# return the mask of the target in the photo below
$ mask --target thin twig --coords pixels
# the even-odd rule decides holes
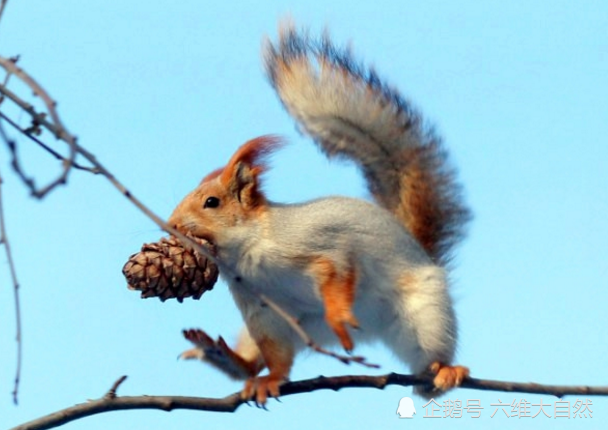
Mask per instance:
[[[22,356],[22,341],[21,318],[19,291],[19,284],[16,272],[16,270],[6,230],[4,212],[2,200],[1,188],[3,184],[3,180],[0,174],[0,244],[4,245],[10,272],[13,284],[14,300],[16,324],[17,359],[17,363],[15,375],[14,386],[12,393],[14,403],[18,405],[18,392],[21,374]],[[4,130],[0,127],[0,132],[4,135]]]
[[[55,109],[55,103],[44,89],[31,77],[9,59],[0,57],[0,66],[4,67],[8,72],[19,77],[38,95],[44,100],[54,122],[48,121],[45,115],[37,112],[33,106],[22,99],[13,92],[4,86],[0,84],[0,92],[11,100],[30,115],[34,124],[45,128],[70,146],[70,155],[68,159],[62,157],[65,167],[73,167],[74,159],[77,154],[81,155],[94,166],[91,170],[106,177],[114,187],[163,230],[175,236],[185,245],[214,261],[212,253],[167,224],[159,217],[149,209],[126,188],[121,182],[116,179],[112,173],[101,164],[93,154],[78,144],[76,138],[68,132],[62,124]],[[39,198],[43,197],[57,183],[53,183],[41,190],[37,191],[34,195]],[[62,181],[61,177],[56,181]]]
[[[0,20],[1,20],[6,4],[7,4],[8,0],[0,0]]]
[[[179,409],[219,412],[235,412],[245,401],[241,399],[239,392],[223,398],[209,398],[174,396],[122,396],[109,399],[103,398],[67,408],[18,426],[10,430],[40,430],[53,428],[89,416],[112,411],[141,409],[154,409],[168,412]],[[326,389],[337,391],[344,388],[372,388],[383,389],[388,385],[410,386],[425,385],[431,382],[430,377],[392,373],[379,376],[355,375],[328,377],[322,376],[312,379],[286,383],[280,387],[281,397]],[[462,388],[508,392],[515,392],[552,395],[560,398],[567,395],[608,396],[608,387],[569,386],[547,385],[532,383],[518,383],[468,378],[462,384]]]
[[[31,133],[27,131],[22,128],[18,124],[5,114],[0,111],[0,118],[1,118],[18,131],[27,137],[53,156],[56,159],[60,161],[65,162],[66,158],[49,146],[43,142]],[[74,161],[71,166],[75,169],[86,171],[95,174],[99,174],[100,172],[97,168],[84,166]]]
[[[127,375],[123,375],[118,379],[114,383],[110,389],[104,396],[103,398],[107,400],[111,399],[115,399],[117,396],[116,392],[120,385],[127,379]]]
[[[42,99],[45,105],[55,127],[56,133],[56,137],[62,139],[67,137],[69,141],[69,134],[63,125],[56,110],[57,103],[53,100],[45,89],[32,77],[21,68],[17,66],[16,62],[9,58],[0,57],[0,66],[4,68],[9,73],[16,76],[28,86],[34,93]]]
[[[21,166],[20,160],[17,153],[17,146],[16,142],[8,136],[2,127],[2,138],[6,144],[8,148],[11,155],[11,166],[16,174],[30,191],[34,196],[37,192],[35,182],[33,178],[28,177],[24,170]]]
[[[9,81],[12,74],[7,71],[5,76],[4,81],[2,85],[5,87],[7,87]],[[10,60],[16,63],[19,60],[19,56],[17,56],[10,59]],[[1,105],[5,98],[4,94],[0,94],[0,105]],[[1,10],[0,12],[0,20],[1,18]]]
[[[77,153],[76,148],[76,137],[70,134],[63,125],[56,110],[56,103],[50,96],[47,91],[22,69],[17,66],[15,61],[0,56],[0,66],[4,68],[9,74],[14,75],[23,81],[34,93],[42,99],[53,122],[48,121],[45,114],[38,113],[31,104],[27,103],[3,85],[0,85],[0,92],[14,102],[32,117],[32,128],[36,128],[42,126],[53,133],[55,137],[67,143],[69,147],[69,156],[62,161],[63,168],[61,173],[52,181],[44,187],[40,189],[35,188],[33,180],[25,180],[26,176],[22,172],[18,172],[34,196],[41,199],[58,186],[66,183]],[[14,157],[16,153],[15,148],[10,148]],[[14,168],[19,163],[13,163]]]

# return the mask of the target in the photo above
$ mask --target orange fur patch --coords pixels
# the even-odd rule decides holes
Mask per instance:
[[[333,261],[323,257],[320,257],[312,262],[311,269],[321,293],[325,308],[325,317],[328,324],[338,337],[345,350],[350,351],[353,349],[354,345],[346,326],[349,325],[355,328],[359,327],[358,322],[352,312],[352,308],[355,300],[356,274],[355,268],[352,266],[347,269],[345,273],[339,273]]]
[[[438,141],[422,146],[405,149],[401,157],[408,162],[402,170],[404,173],[399,182],[399,199],[396,205],[386,205],[408,229],[436,263],[446,264],[450,257],[450,251],[462,234],[462,227],[470,217],[470,213],[462,203],[458,194],[458,186],[454,184],[454,173],[445,167],[445,156],[442,152]],[[381,193],[374,195],[381,203],[386,201],[385,196]]]

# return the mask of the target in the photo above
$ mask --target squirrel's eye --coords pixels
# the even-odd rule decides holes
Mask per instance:
[[[216,197],[210,197],[208,198],[207,198],[203,206],[203,208],[216,208],[219,206],[220,202],[220,200]]]

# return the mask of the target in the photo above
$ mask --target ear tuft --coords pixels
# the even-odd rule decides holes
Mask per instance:
[[[250,140],[241,146],[231,158],[227,165],[219,175],[220,181],[232,191],[241,203],[250,207],[256,207],[266,202],[260,188],[260,174],[264,172],[267,168],[267,160],[269,155],[284,145],[284,141],[277,136],[271,135],[266,135]]]
[[[284,141],[280,137],[273,135],[265,135],[248,141],[240,147],[232,157],[225,169],[225,171],[240,162],[248,165],[252,167],[256,167],[262,171],[266,169],[267,158],[270,154],[284,145]]]

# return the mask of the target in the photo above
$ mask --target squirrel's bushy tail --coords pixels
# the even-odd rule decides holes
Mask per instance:
[[[264,48],[265,63],[268,76],[286,109],[328,156],[339,156],[353,160],[361,167],[369,186],[370,191],[378,203],[393,213],[407,228],[438,264],[445,264],[449,259],[452,248],[464,234],[464,228],[471,214],[462,201],[460,186],[455,182],[455,171],[449,164],[441,141],[432,130],[424,125],[420,116],[398,92],[381,81],[373,70],[362,66],[354,61],[349,50],[337,48],[325,34],[320,40],[311,40],[306,33],[298,33],[291,23],[281,26],[278,43],[268,42]]]

